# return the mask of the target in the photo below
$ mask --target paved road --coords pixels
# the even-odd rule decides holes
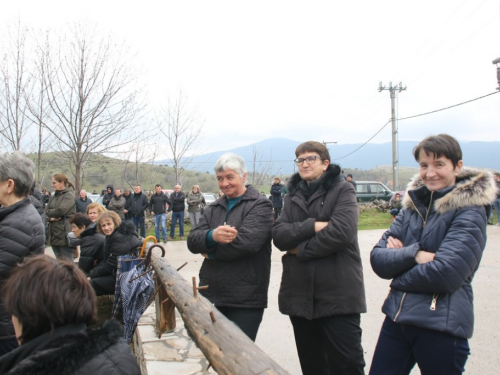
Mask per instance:
[[[488,243],[480,267],[476,274],[473,284],[475,295],[475,310],[476,320],[474,336],[470,341],[471,355],[466,365],[466,373],[473,374],[498,374],[500,370],[500,331],[497,327],[500,323],[500,293],[499,289],[500,275],[500,226],[488,226]],[[269,307],[266,309],[256,342],[259,347],[267,353],[292,375],[301,374],[293,336],[293,331],[288,317],[281,314],[278,309],[277,298],[282,271],[281,260],[281,253],[273,247],[271,275],[269,294]],[[384,230],[359,231],[359,242],[363,260],[368,312],[362,315],[363,341],[367,373],[369,368],[381,325],[384,317],[380,310],[389,288],[389,282],[378,278],[371,269],[369,262],[369,252],[381,236]],[[191,280],[192,276],[198,277],[199,269],[203,260],[201,256],[194,255],[189,252],[184,241],[168,242],[167,249],[167,258],[172,265],[179,266],[187,261],[189,263],[179,272],[187,280]],[[411,374],[419,374],[416,368]]]

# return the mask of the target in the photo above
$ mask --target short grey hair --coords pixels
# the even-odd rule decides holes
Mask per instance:
[[[16,197],[24,197],[29,195],[34,181],[34,170],[36,165],[22,153],[16,151],[16,152],[0,154],[0,182],[4,182],[11,178],[15,183],[13,192]]]
[[[245,164],[244,159],[237,155],[232,153],[225,153],[216,160],[214,167],[215,174],[216,173],[231,169],[235,171],[242,177],[247,173],[247,169]]]

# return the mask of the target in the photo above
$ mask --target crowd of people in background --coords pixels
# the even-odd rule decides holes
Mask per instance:
[[[159,183],[148,194],[137,184],[132,190],[106,185],[98,202],[92,202],[85,189],[78,191],[63,173],[55,173],[51,178],[53,192],[34,187],[34,164],[19,152],[1,154],[0,162],[0,283],[3,287],[0,303],[0,369],[2,373],[25,366],[31,369],[33,355],[56,367],[63,363],[49,351],[67,340],[80,347],[95,333],[85,328],[95,317],[95,296],[114,294],[119,255],[136,255],[146,235],[145,219],[148,212],[153,218],[157,243],[175,238],[178,223],[180,240],[184,240],[184,211],[188,210],[191,227],[187,241],[188,250],[203,257],[199,283],[201,293],[252,340],[256,339],[268,301],[272,242],[282,253],[283,272],[278,297],[279,311],[290,319],[302,372],[306,374],[363,374],[365,365],[362,343],[361,314],[367,311],[362,264],[357,238],[359,212],[354,178],[331,161],[328,149],[321,142],[307,141],[297,147],[294,161],[299,171],[284,182],[277,175],[271,183],[269,198],[247,182],[247,170],[244,160],[236,154],[224,154],[215,162],[214,169],[219,188],[218,199],[208,205],[198,184],[185,193],[178,183],[168,195]],[[464,168],[460,145],[452,136],[441,134],[423,139],[414,150],[414,157],[420,168],[404,195],[397,192],[391,201],[392,224],[372,250],[370,256],[371,266],[379,277],[390,280],[390,292],[383,304],[384,320],[369,374],[409,374],[416,363],[425,374],[462,373],[470,351],[468,342],[473,330],[472,280],[479,265],[486,241],[486,224],[493,221],[493,209],[500,213],[500,174]],[[107,368],[109,353],[123,359],[123,365],[136,372],[129,348],[115,336],[121,327],[108,323],[100,331],[109,344],[105,352],[87,354],[74,361],[82,369],[95,364]],[[50,302],[57,298],[65,302],[67,285],[80,290],[78,304],[71,302],[78,312]],[[57,261],[43,255],[46,244],[50,244]],[[78,266],[74,265],[74,247],[80,248]],[[34,280],[32,272],[38,272],[42,280]],[[40,298],[47,308],[35,305]],[[170,232],[167,227],[169,213],[171,217]],[[60,281],[65,287],[54,287]]]

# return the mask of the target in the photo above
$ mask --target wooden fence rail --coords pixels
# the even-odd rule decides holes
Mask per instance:
[[[168,252],[165,258],[160,257],[160,249],[153,249],[151,263],[156,275],[157,291],[155,298],[156,310],[157,330],[161,333],[175,328],[175,306],[181,315],[185,325],[191,336],[212,366],[218,374],[286,374],[288,373],[266,354],[235,325],[221,313],[205,298],[199,294],[195,277],[192,283],[187,282],[167,260]]]

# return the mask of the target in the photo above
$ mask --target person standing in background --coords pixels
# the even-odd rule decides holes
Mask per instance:
[[[348,174],[346,178],[347,181],[351,183],[354,187],[355,191],[357,186],[357,185],[355,181],[353,180],[353,176],[352,174]]]
[[[123,211],[125,213],[130,212],[132,217],[132,221],[135,227],[137,232],[139,232],[139,226],[140,228],[140,233],[141,237],[146,238],[145,225],[145,217],[144,212],[148,207],[149,203],[146,195],[143,193],[140,185],[136,185],[134,189],[134,193],[130,200],[129,208]]]
[[[187,198],[188,210],[191,222],[192,228],[193,228],[198,224],[201,217],[201,210],[206,204],[203,195],[200,190],[198,185],[193,185],[192,189],[189,193]]]
[[[281,182],[279,177],[275,177],[272,185],[270,191],[272,203],[274,211],[274,220],[277,220],[281,213],[281,212],[283,205],[283,201],[282,196],[283,186]]]
[[[47,216],[48,228],[48,240],[57,259],[66,259],[73,262],[74,249],[70,246],[67,235],[71,230],[71,225],[68,218],[76,213],[75,206],[76,204],[74,190],[74,186],[62,172],[52,177],[52,185],[55,191],[53,195],[50,199],[45,209],[45,215]]]
[[[175,235],[175,230],[177,219],[179,222],[179,227],[180,239],[183,240],[184,238],[184,221],[185,199],[185,194],[181,190],[181,186],[177,184],[174,189],[174,191],[171,195],[170,198],[172,202],[172,220],[170,232],[170,239],[174,239]]]
[[[82,189],[79,196],[76,201],[76,212],[79,213],[86,213],[87,206],[92,203],[93,203],[91,199],[87,197],[87,191]]]
[[[122,190],[118,188],[116,189],[115,190],[114,195],[109,202],[108,206],[108,210],[115,212],[119,215],[120,219],[124,220],[125,216],[124,211],[126,203],[126,199],[122,196],[121,191]]]
[[[163,243],[167,243],[166,217],[167,210],[169,210],[171,205],[171,201],[167,196],[162,190],[162,186],[158,183],[155,187],[155,193],[151,197],[149,203],[149,207],[151,215],[153,215],[154,219],[155,227],[155,234],[157,242],[160,242],[160,226],[163,239]]]

